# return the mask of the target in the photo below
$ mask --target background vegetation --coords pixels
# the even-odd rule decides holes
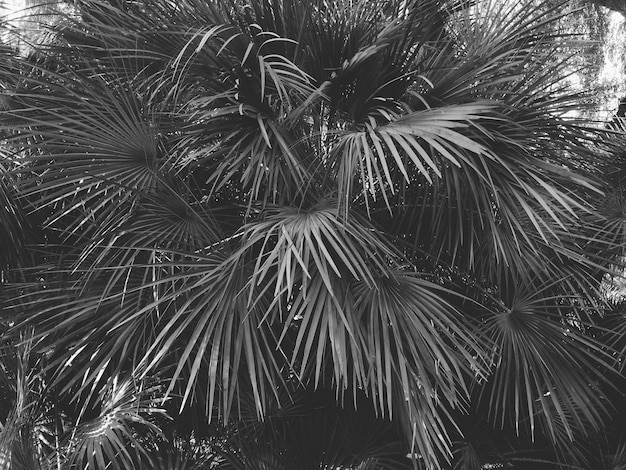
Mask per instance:
[[[57,6],[48,14],[33,10],[47,26],[2,46],[0,66],[0,263],[1,267],[0,464],[12,469],[159,468],[182,469],[623,468],[625,464],[623,365],[626,331],[620,289],[625,251],[624,124],[620,116],[601,126],[585,118],[599,90],[574,90],[568,76],[588,70],[595,46],[571,31],[579,14],[569,2],[434,0],[183,0],[82,0]]]

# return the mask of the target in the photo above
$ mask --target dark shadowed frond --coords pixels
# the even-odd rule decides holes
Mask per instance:
[[[500,299],[501,304],[499,309],[486,318],[485,329],[495,345],[495,372],[487,387],[488,408],[493,419],[501,424],[528,420],[531,431],[541,422],[554,440],[566,436],[573,440],[574,430],[592,430],[600,427],[611,406],[602,395],[601,389],[609,383],[613,360],[604,350],[604,346],[593,338],[585,335],[586,323],[576,316],[577,299],[553,291],[554,281],[545,280],[541,283],[518,280],[515,286],[502,292],[507,296]]]

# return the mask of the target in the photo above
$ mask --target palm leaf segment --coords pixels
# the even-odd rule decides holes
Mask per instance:
[[[150,395],[151,390],[146,390],[139,386],[131,380],[114,377],[104,389],[103,395],[100,399],[101,409],[98,416],[90,420],[86,420],[74,429],[71,438],[70,446],[71,452],[70,465],[83,466],[83,468],[128,468],[133,466],[133,458],[136,454],[140,455],[147,453],[134,428],[144,427],[153,432],[156,437],[160,432],[155,425],[144,418],[149,412],[159,411],[152,402]],[[133,453],[129,452],[130,447],[134,449]]]
[[[560,92],[559,51],[546,42],[555,14],[538,7],[507,13],[493,6],[480,11],[461,1],[362,2],[269,1],[149,3],[118,8],[96,0],[79,4],[80,23],[71,17],[57,33],[56,41],[32,60],[15,65],[15,101],[2,115],[6,142],[22,156],[19,178],[23,199],[41,219],[47,271],[14,308],[40,327],[42,341],[59,353],[56,363],[63,378],[82,388],[99,381],[103,370],[169,371],[170,390],[180,390],[184,402],[196,399],[204,382],[208,409],[227,418],[242,383],[250,383],[261,416],[275,390],[295,381],[308,386],[326,382],[341,390],[369,389],[380,412],[391,416],[399,406],[416,451],[432,466],[449,454],[449,407],[464,407],[471,387],[488,379],[487,363],[495,363],[490,401],[505,424],[534,417],[537,399],[547,420],[567,420],[582,409],[584,420],[597,424],[603,406],[588,387],[604,360],[590,353],[547,391],[539,385],[583,340],[569,339],[567,323],[540,308],[523,309],[529,328],[518,328],[491,314],[491,301],[478,294],[485,335],[470,328],[469,314],[477,310],[467,291],[483,287],[497,297],[506,298],[510,280],[542,272],[558,280],[566,271],[573,280],[537,289],[551,300],[580,286],[592,293],[588,273],[597,267],[586,259],[573,232],[579,212],[590,211],[594,182],[579,170],[596,158],[584,145],[594,134],[558,117],[574,98]],[[551,321],[545,332],[531,325]],[[545,349],[532,348],[533,341],[546,341]],[[465,280],[455,285],[446,270]],[[506,415],[512,393],[515,414]],[[559,396],[559,382],[572,391]],[[516,367],[527,372],[512,378]]]

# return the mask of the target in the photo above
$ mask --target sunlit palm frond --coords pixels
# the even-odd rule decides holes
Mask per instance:
[[[132,465],[135,453],[139,455],[146,452],[133,430],[133,427],[144,427],[157,436],[160,430],[145,418],[147,414],[153,414],[159,410],[152,401],[148,390],[144,390],[130,379],[120,379],[115,375],[99,397],[100,412],[96,418],[79,423],[72,433],[70,445],[73,449],[70,458],[72,464],[87,465],[91,468],[127,468]]]
[[[331,274],[362,280],[370,286],[375,275],[385,273],[390,262],[396,255],[391,247],[378,238],[373,228],[367,226],[367,222],[356,214],[348,221],[341,220],[337,215],[337,200],[327,199],[319,202],[309,209],[290,207],[268,208],[263,220],[243,227],[243,250],[250,251],[261,249],[256,256],[255,269],[250,281],[259,286],[267,279],[268,274],[276,277],[274,294],[286,291],[289,295],[301,284],[306,294],[307,279],[311,277],[309,270],[314,269],[321,276],[328,290],[332,292],[333,288],[330,278]]]
[[[478,103],[446,107],[413,112],[405,115],[393,116],[383,112],[389,122],[378,127],[373,116],[363,131],[347,133],[338,144],[336,169],[341,200],[352,195],[352,180],[358,175],[363,186],[363,193],[374,198],[379,191],[389,206],[389,193],[401,192],[402,184],[398,180],[398,171],[403,177],[406,185],[419,178],[410,175],[418,174],[420,178],[432,184],[434,178],[441,178],[445,167],[451,165],[459,167],[471,168],[476,165],[466,153],[471,152],[477,154],[479,159],[489,157],[490,151],[478,141],[464,135],[463,130],[479,124],[483,117],[489,119],[490,103]]]

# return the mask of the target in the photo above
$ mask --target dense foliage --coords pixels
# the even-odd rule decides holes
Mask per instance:
[[[620,390],[624,332],[619,293],[607,294],[619,280],[624,253],[623,126],[618,118],[609,128],[581,121],[581,107],[591,96],[571,91],[567,78],[581,41],[563,28],[567,3],[448,0],[140,0],[81,0],[58,10],[46,35],[30,35],[21,50],[4,47],[0,69],[2,319],[0,456],[17,468],[152,468],[319,469],[555,467],[622,468],[626,452],[619,428],[624,411]]]

